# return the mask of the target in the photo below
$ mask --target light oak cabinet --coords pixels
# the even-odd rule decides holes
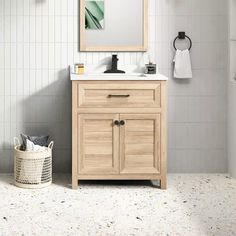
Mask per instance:
[[[119,127],[116,125],[114,125],[114,121],[119,119],[119,115],[115,114],[82,114],[78,116],[78,131],[79,145],[78,154],[79,166],[78,173],[85,174],[119,174]]]
[[[166,81],[72,81],[72,110],[73,114],[72,119],[72,150],[73,154],[72,161],[72,186],[75,190],[78,185],[78,180],[87,179],[140,179],[161,180],[161,188],[166,189]]]
[[[160,174],[160,115],[158,114],[121,114],[120,118],[125,124],[120,127],[120,174]]]

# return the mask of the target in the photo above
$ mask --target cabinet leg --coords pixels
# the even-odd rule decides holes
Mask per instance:
[[[160,185],[161,189],[165,190],[166,188],[167,190],[167,182],[166,178],[162,178],[160,181]]]
[[[77,190],[78,188],[78,179],[77,178],[73,178],[72,176],[72,189]]]

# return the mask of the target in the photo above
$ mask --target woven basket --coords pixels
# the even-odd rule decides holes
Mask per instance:
[[[26,188],[42,188],[47,186],[51,184],[52,180],[52,154],[53,142],[50,142],[48,148],[44,151],[20,151],[20,143],[18,138],[14,138],[14,142],[15,146],[14,151],[14,171],[15,185],[19,187]]]

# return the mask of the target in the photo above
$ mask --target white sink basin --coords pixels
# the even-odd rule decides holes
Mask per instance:
[[[94,73],[79,75],[71,73],[70,76],[71,80],[112,80],[131,80],[135,81],[142,80],[162,80],[167,80],[169,79],[165,76],[161,74],[149,75],[138,73],[117,74],[115,73],[100,73],[92,74]]]

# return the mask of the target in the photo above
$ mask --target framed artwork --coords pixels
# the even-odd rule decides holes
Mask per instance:
[[[88,30],[100,30],[104,28],[104,0],[93,1],[91,0],[86,0],[85,5],[85,29]]]

